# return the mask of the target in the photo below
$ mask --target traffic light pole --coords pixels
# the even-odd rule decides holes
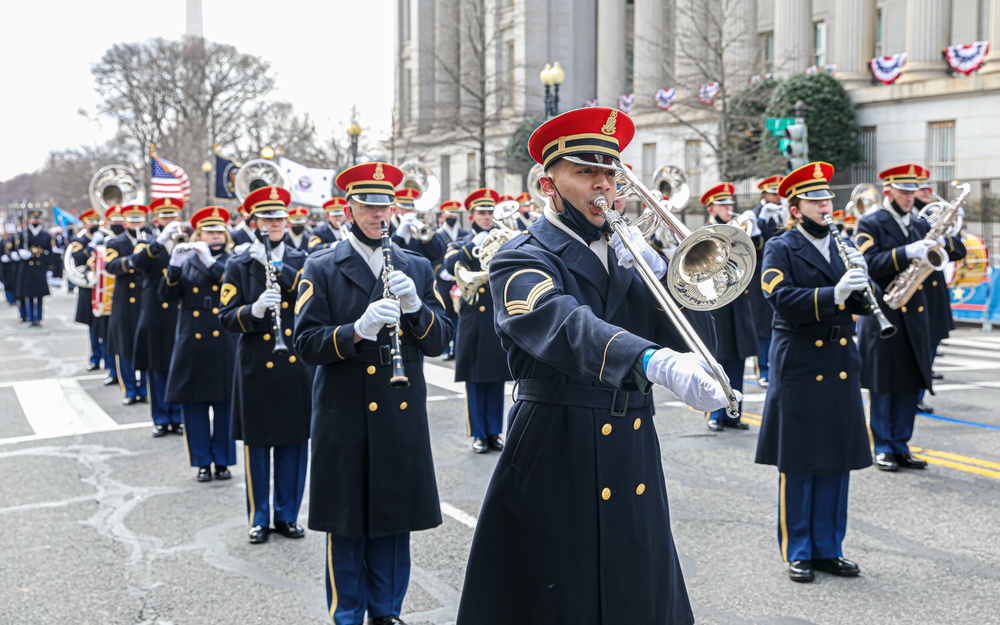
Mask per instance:
[[[803,166],[809,162],[808,145],[808,135],[805,117],[805,103],[800,99],[795,105],[796,123],[785,128],[785,137],[787,144],[783,152],[788,159],[786,166],[786,173]]]

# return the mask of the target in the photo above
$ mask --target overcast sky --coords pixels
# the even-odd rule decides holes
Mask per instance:
[[[69,0],[17,0],[3,3],[4,33],[0,40],[4,87],[0,102],[0,181],[41,168],[49,151],[105,142],[114,133],[112,120],[91,121],[77,113],[82,107],[92,118],[98,101],[90,69],[112,43],[144,41],[156,37],[179,39],[185,32],[186,0],[100,0],[77,2]],[[386,131],[390,126],[393,84],[392,6],[389,0],[203,0],[203,28],[206,39],[234,45],[240,51],[269,60],[278,85],[273,97],[291,102],[297,114],[309,113],[324,140],[339,125],[348,123],[352,104],[358,107],[362,127],[368,132]]]

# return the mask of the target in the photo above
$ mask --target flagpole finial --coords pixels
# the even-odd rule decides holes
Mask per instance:
[[[149,145],[149,153],[150,157],[151,157],[155,156],[155,143],[151,142]]]
[[[212,154],[217,156],[219,154],[218,150],[219,148],[219,144],[217,143],[213,143],[213,149],[212,147],[213,152],[214,153]]]

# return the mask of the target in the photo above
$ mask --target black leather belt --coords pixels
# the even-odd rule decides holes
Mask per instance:
[[[570,384],[563,381],[534,379],[520,379],[516,386],[516,399],[533,402],[602,410],[606,408],[611,416],[625,416],[628,410],[644,408],[652,403],[652,394],[644,394],[631,384],[620,390],[608,387],[598,387]]]
[[[848,337],[853,336],[853,324],[833,325],[815,323],[811,324],[793,324],[780,319],[775,319],[773,326],[774,329],[813,336],[832,342],[839,340],[842,337]]]
[[[361,353],[352,359],[354,362],[377,364],[383,366],[392,366],[391,351],[390,345],[373,345],[365,347]],[[418,360],[420,357],[420,352],[418,347],[411,345],[401,345],[401,356],[404,361]]]

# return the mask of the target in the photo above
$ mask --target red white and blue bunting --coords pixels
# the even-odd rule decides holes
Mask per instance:
[[[990,43],[987,41],[979,41],[971,44],[963,44],[950,46],[944,49],[944,55],[950,67],[953,72],[968,75],[977,70],[981,67],[990,49]]]
[[[888,85],[893,83],[899,78],[906,63],[907,58],[907,54],[904,52],[889,56],[878,57],[871,59],[869,65],[874,76],[878,81]]]
[[[760,74],[757,74],[750,77],[748,82],[752,85],[762,80],[771,80],[775,78],[775,74],[771,73],[764,73]]]
[[[655,94],[655,100],[658,107],[665,111],[670,109],[676,97],[676,92],[674,88],[667,89],[659,89]]]
[[[630,93],[626,94],[623,94],[618,97],[618,109],[627,114],[630,112],[634,103],[634,93]]]
[[[836,64],[826,64],[821,66],[819,65],[813,65],[805,69],[805,74],[814,74],[823,71],[833,76],[836,72]]]
[[[598,103],[596,98],[594,99],[589,99],[585,101],[584,100],[583,107],[585,108],[596,107]]]
[[[699,89],[699,98],[702,103],[709,106],[713,105],[716,97],[720,94],[722,88],[720,83],[715,81],[711,81],[702,84]]]

